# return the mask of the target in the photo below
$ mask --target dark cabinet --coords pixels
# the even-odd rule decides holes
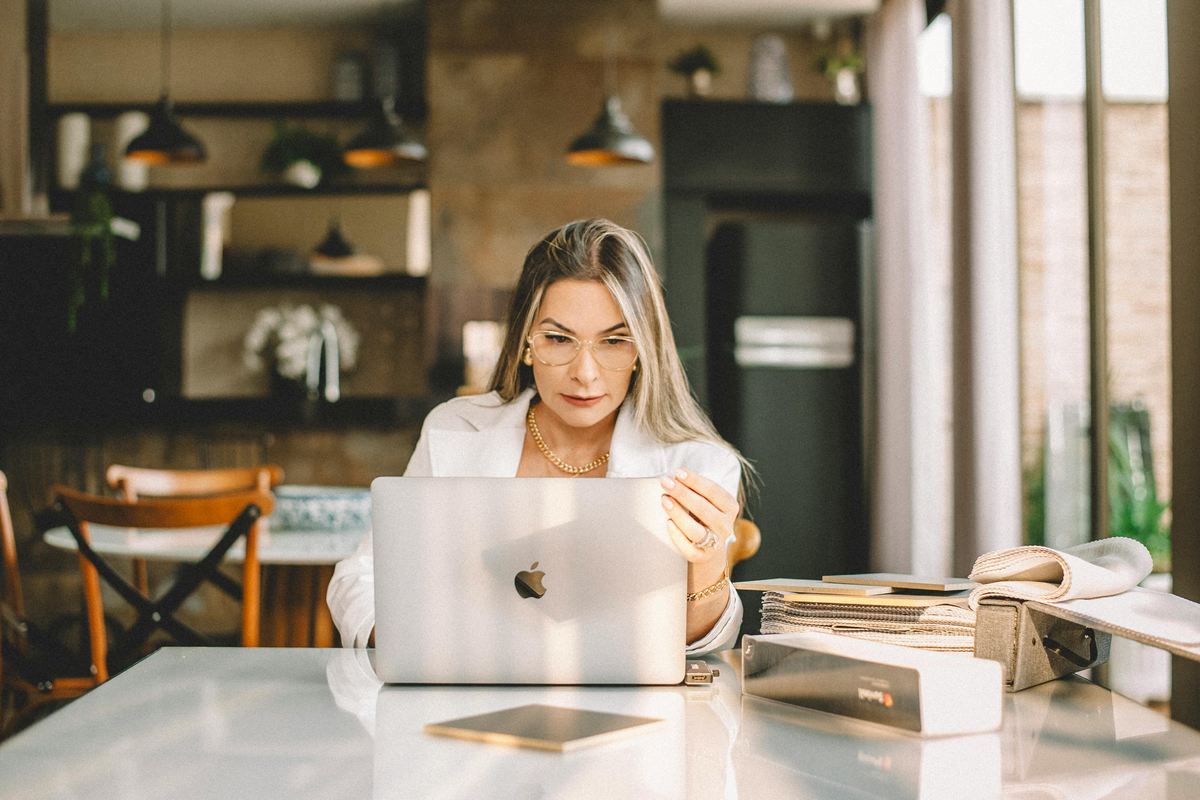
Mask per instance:
[[[739,566],[736,578],[805,577],[866,570],[868,563],[867,450],[871,267],[869,109],[820,103],[773,105],[753,103],[666,102],[663,109],[667,302],[688,375],[720,432],[757,466],[761,490],[750,498],[750,511],[764,533],[759,555]],[[758,631],[757,597],[748,598],[744,631]]]
[[[7,430],[63,419],[106,419],[144,403],[143,394],[159,385],[170,360],[169,290],[154,274],[151,253],[154,247],[151,234],[136,242],[115,240],[117,267],[103,280],[98,264],[83,259],[80,242],[64,223],[56,232],[0,236],[0,378],[0,415]]]

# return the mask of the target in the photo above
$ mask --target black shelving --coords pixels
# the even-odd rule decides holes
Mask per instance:
[[[374,113],[377,107],[376,101],[300,101],[234,102],[178,102],[174,104],[175,113],[183,117],[325,119],[363,119]],[[156,104],[152,101],[137,103],[92,102],[60,102],[47,104],[47,113],[53,119],[68,113],[81,112],[96,119],[110,119],[128,111],[150,112]],[[425,103],[416,101],[399,101],[396,110],[407,119],[415,121],[423,120],[426,113]]]
[[[139,192],[130,192],[117,189],[112,190],[114,195],[138,195],[150,198],[184,198],[216,192],[229,192],[242,197],[365,195],[394,194],[404,194],[427,188],[425,182],[412,180],[386,181],[370,181],[336,180],[311,189],[275,182],[199,186],[151,187]]]
[[[273,397],[204,399],[173,398],[164,402],[145,405],[130,415],[132,420],[146,424],[169,423],[175,426],[209,426],[217,424],[282,429],[297,427],[377,426],[387,428],[417,425],[438,400],[427,397],[369,397],[346,397],[334,403],[303,399],[286,399]]]
[[[281,289],[349,289],[392,290],[403,289],[420,290],[424,288],[427,280],[424,276],[416,276],[398,272],[359,276],[325,275],[298,273],[261,272],[242,274],[228,274],[214,280],[207,280],[196,277],[188,282],[187,289],[220,290],[233,288],[256,289],[260,288]]]
[[[101,430],[115,433],[127,428],[141,430],[158,427],[173,429],[283,431],[300,428],[374,427],[388,429],[417,426],[432,407],[446,398],[430,396],[398,397],[367,396],[345,397],[333,404],[318,399],[263,397],[196,399],[177,397],[164,398],[151,403],[134,400],[119,402],[112,400],[83,402],[71,397],[50,397],[47,402],[34,405],[25,403],[0,419],[0,433],[15,434],[36,429],[43,435],[69,435]]]

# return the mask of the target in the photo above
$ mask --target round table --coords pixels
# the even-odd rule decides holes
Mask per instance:
[[[269,517],[259,536],[258,557],[265,570],[261,605],[264,619],[262,643],[269,646],[306,646],[327,647],[333,645],[333,625],[325,600],[325,590],[332,575],[332,566],[353,553],[367,534],[366,530],[272,530]],[[89,530],[92,547],[101,555],[120,558],[140,558],[149,561],[180,562],[200,560],[226,529],[220,526],[167,530],[117,528],[91,523]],[[76,551],[76,544],[69,530],[63,526],[47,530],[43,538],[46,543],[59,549]],[[226,561],[241,563],[244,558],[244,542],[239,539],[228,552]]]
[[[209,550],[225,529],[224,525],[168,530],[115,528],[103,525],[89,524],[92,548],[103,555],[161,561],[179,561],[198,560]],[[366,530],[272,530],[269,517],[259,535],[258,556],[262,565],[332,565],[352,554],[366,535]],[[43,537],[47,544],[65,550],[76,550],[76,545],[69,530],[63,526],[49,529]],[[240,564],[244,558],[244,542],[240,540],[230,550],[226,559]]]

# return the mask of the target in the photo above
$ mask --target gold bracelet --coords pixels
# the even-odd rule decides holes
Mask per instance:
[[[728,578],[726,573],[723,569],[720,579],[711,585],[698,591],[686,594],[686,600],[690,602],[702,599],[714,594],[724,587],[728,582]]]

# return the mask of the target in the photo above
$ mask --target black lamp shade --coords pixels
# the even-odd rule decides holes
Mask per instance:
[[[318,254],[330,258],[342,258],[354,255],[354,249],[346,240],[340,229],[339,223],[335,220],[331,222],[325,238],[313,251]]]
[[[203,162],[206,158],[205,148],[199,140],[183,129],[174,116],[169,98],[163,95],[151,112],[148,129],[128,143],[125,152],[125,158],[153,165],[166,164],[193,164]]]
[[[606,98],[603,108],[591,129],[573,141],[568,150],[567,162],[577,166],[594,167],[633,164],[646,164],[653,161],[654,149],[650,142],[636,132],[621,107],[619,99],[614,95]]]
[[[390,97],[382,101],[379,108],[366,128],[349,142],[344,151],[343,158],[346,164],[354,168],[365,169],[391,165],[404,162],[421,162],[427,158],[427,150],[423,144],[407,133],[399,116],[394,110],[394,102]]]

